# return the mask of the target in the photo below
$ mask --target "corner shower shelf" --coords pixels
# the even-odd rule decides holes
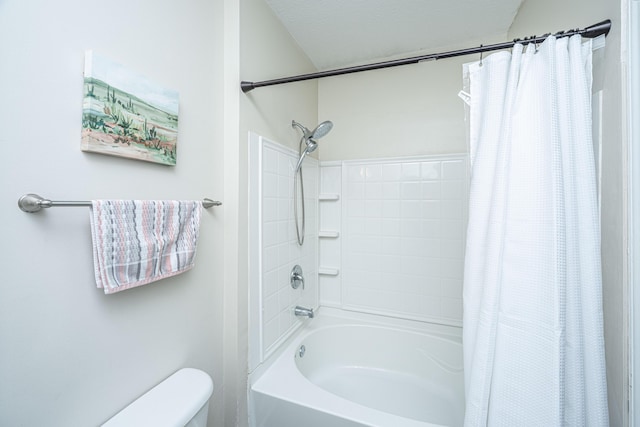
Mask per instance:
[[[318,233],[318,237],[323,238],[338,238],[339,236],[339,231],[319,231]]]
[[[317,198],[321,201],[335,201],[339,200],[339,194],[320,194]]]
[[[339,269],[335,268],[326,268],[320,267],[318,270],[318,274],[321,275],[337,276],[339,273]]]

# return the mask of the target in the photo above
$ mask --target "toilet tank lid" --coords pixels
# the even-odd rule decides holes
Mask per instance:
[[[103,425],[108,427],[139,426],[145,425],[154,426],[183,426],[189,422],[208,401],[213,391],[213,383],[209,375],[201,370],[190,368],[183,368],[164,380],[121,411]]]

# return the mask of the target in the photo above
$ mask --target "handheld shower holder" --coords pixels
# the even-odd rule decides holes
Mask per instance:
[[[304,239],[305,220],[304,199],[304,191],[302,171],[301,169],[303,161],[306,155],[316,150],[318,145],[316,139],[323,138],[332,128],[334,124],[330,121],[325,121],[321,123],[312,131],[294,120],[292,120],[292,127],[297,127],[302,131],[303,135],[300,140],[299,147],[299,159],[296,165],[294,175],[294,212],[296,231],[298,244],[302,246]],[[301,199],[302,220],[300,226],[298,220],[298,189],[298,175],[299,175]],[[307,146],[302,150],[303,141]]]

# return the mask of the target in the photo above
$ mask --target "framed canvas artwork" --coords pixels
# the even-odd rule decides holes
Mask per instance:
[[[85,57],[83,110],[81,147],[83,151],[93,152],[170,165],[176,165],[176,154],[178,130],[178,93],[154,83],[142,76],[92,51],[87,51]]]

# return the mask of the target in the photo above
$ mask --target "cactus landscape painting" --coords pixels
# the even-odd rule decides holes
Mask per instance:
[[[178,92],[162,87],[112,61],[91,51],[87,51],[85,58],[84,87],[81,150],[86,151],[118,156],[175,166],[178,129]]]

